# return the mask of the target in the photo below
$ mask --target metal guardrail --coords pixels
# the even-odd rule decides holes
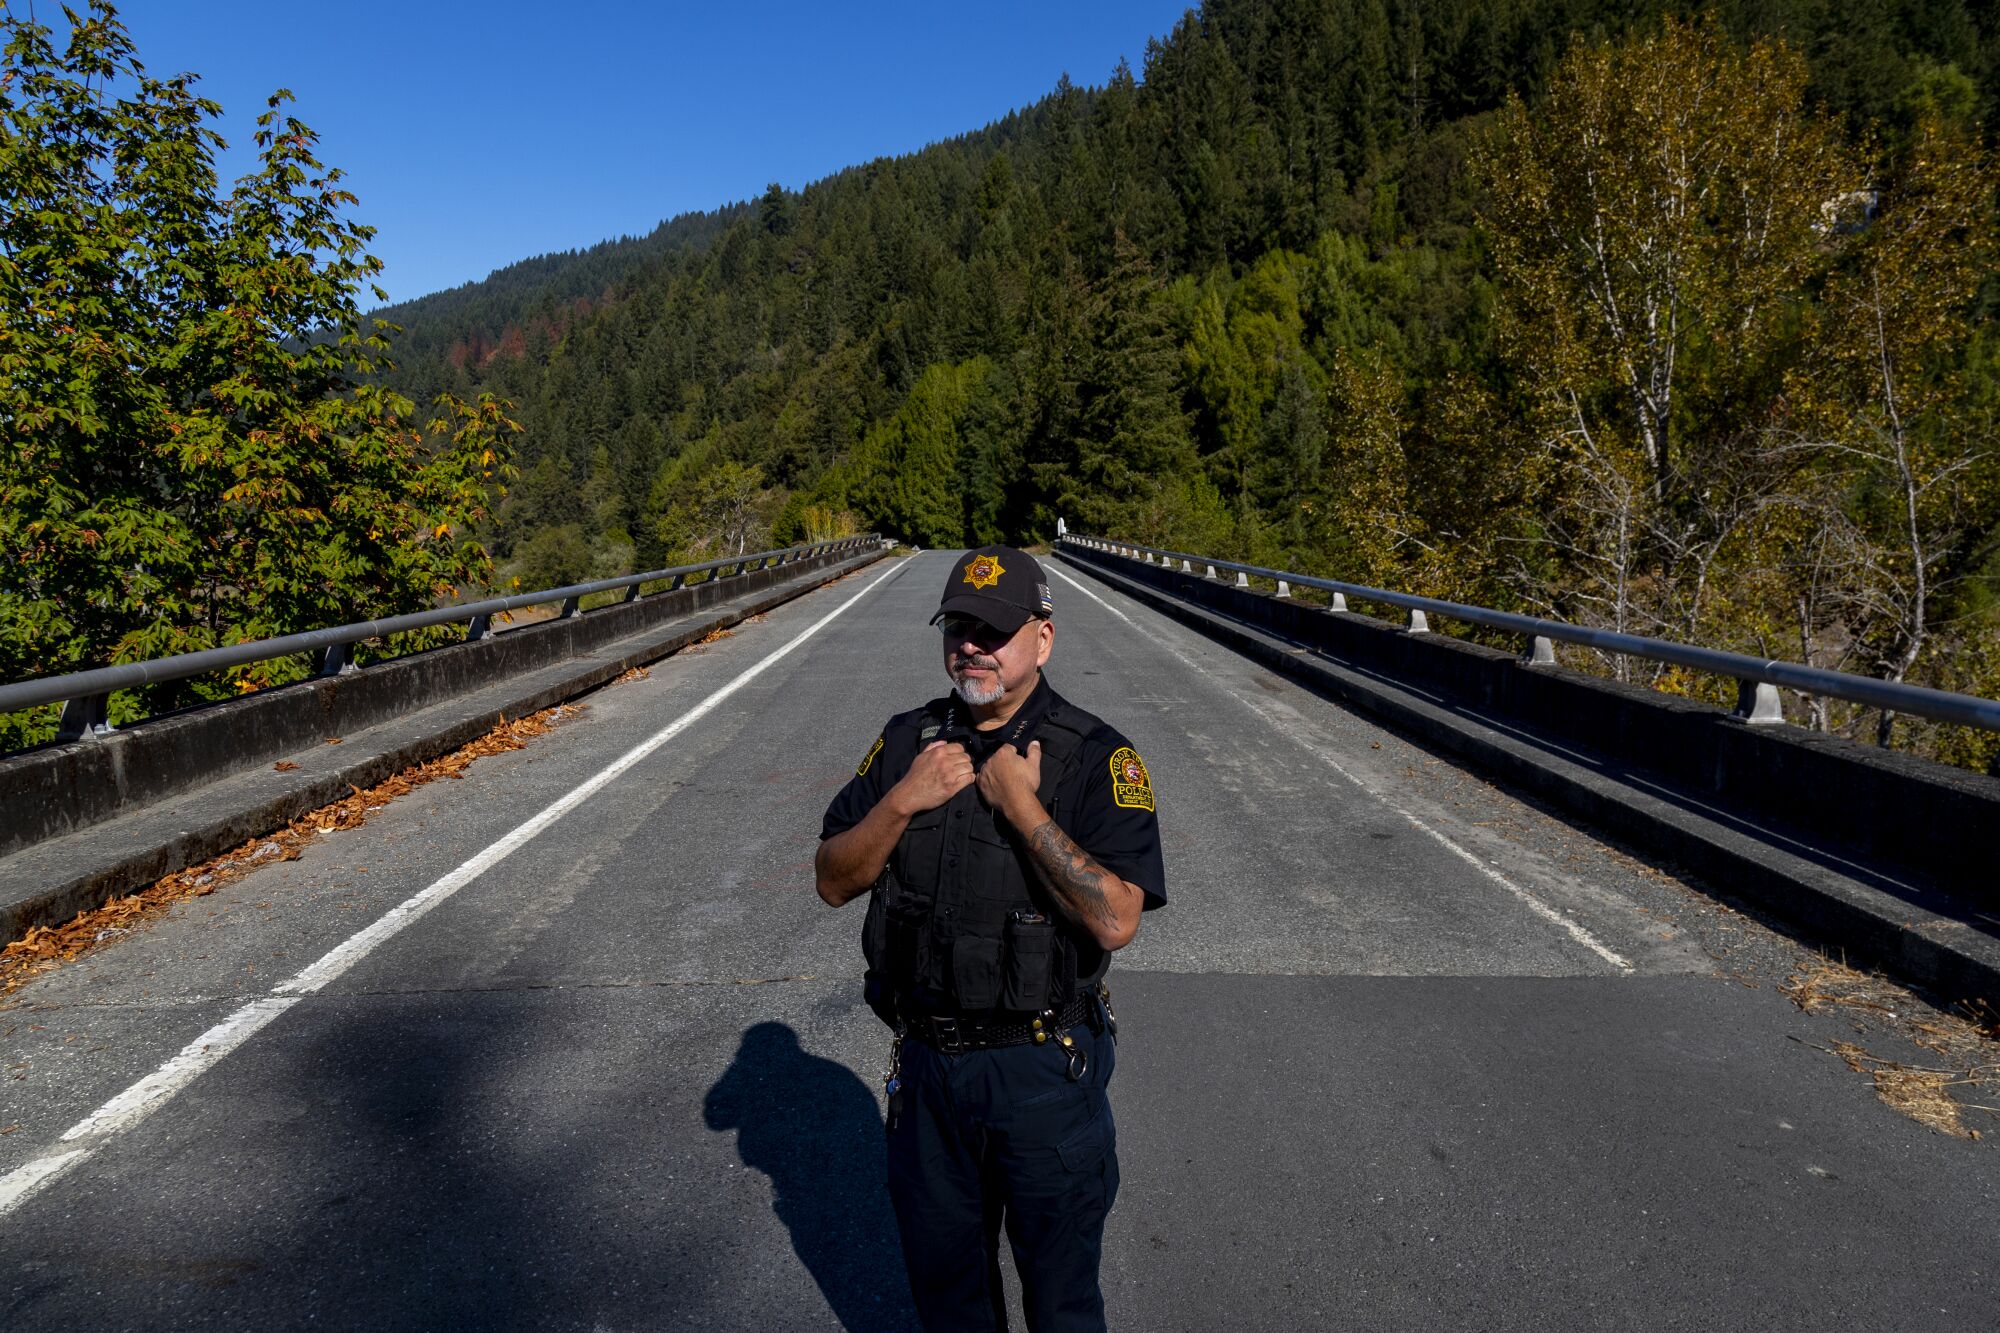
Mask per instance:
[[[1251,576],[1275,582],[1279,597],[1287,597],[1294,586],[1320,589],[1331,593],[1330,613],[1346,611],[1348,596],[1398,606],[1409,612],[1408,632],[1426,632],[1431,614],[1526,636],[1531,643],[1522,660],[1528,666],[1554,666],[1553,642],[1567,642],[1733,678],[1738,682],[1737,716],[1749,724],[1783,724],[1779,686],[1942,721],[2000,731],[2000,702],[1977,697],[1658,639],[1584,627],[1561,622],[1174,551],[1071,534],[1058,541],[1153,564],[1180,563],[1180,572],[1191,573],[1203,565],[1205,578],[1219,578],[1218,570],[1235,573],[1238,586],[1248,587]]]
[[[561,601],[560,620],[580,615],[584,596],[625,589],[625,603],[639,600],[642,585],[671,579],[667,592],[682,587],[690,576],[734,568],[737,574],[880,543],[879,534],[800,545],[381,619],[361,622],[168,657],[0,685],[0,713],[59,702],[65,704],[56,739],[69,742],[110,732],[107,715],[109,696],[116,690],[179,679],[303,652],[321,652],[320,676],[358,670],[350,661],[350,648],[359,642],[441,624],[467,622],[467,643],[492,635],[492,617],[525,607]]]

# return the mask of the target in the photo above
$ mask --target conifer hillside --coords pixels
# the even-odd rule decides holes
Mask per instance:
[[[1734,0],[1704,8],[1575,0],[1210,0],[1097,84],[1062,82],[1035,105],[926,150],[668,223],[652,235],[527,261],[471,285],[381,312],[403,327],[387,384],[415,400],[494,393],[521,424],[518,479],[481,529],[504,578],[532,587],[860,528],[926,546],[1048,541],[1058,516],[1085,530],[1959,689],[2000,687],[2000,477],[1988,447],[1995,399],[1990,251],[1994,178],[1986,146],[2000,88],[1996,19],[1962,0]],[[1794,699],[1799,721],[1907,741],[1963,764],[1992,762],[1991,738],[1919,730]],[[1700,693],[1720,684],[1665,675],[1648,682]]]

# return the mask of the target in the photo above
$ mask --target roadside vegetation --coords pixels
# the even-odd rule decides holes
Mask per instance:
[[[256,120],[257,168],[225,189],[214,170],[221,107],[198,96],[191,76],[156,77],[144,68],[110,6],[98,3],[61,35],[6,8],[0,99],[0,477],[0,678],[9,681],[179,653],[429,607],[488,580],[492,564],[477,530],[510,473],[514,424],[491,394],[435,394],[427,411],[374,380],[388,348],[388,327],[359,308],[379,267],[338,172],[316,160],[313,131],[290,114],[282,90]],[[112,723],[298,677],[308,663],[273,660],[221,675],[113,695]],[[57,721],[54,707],[0,717],[0,750],[49,738]],[[420,631],[378,651],[405,651],[438,640]]]
[[[1058,519],[1088,531],[1991,696],[2000,692],[2000,461],[1994,451],[1994,167],[1986,129],[2000,105],[2000,23],[1960,0],[1728,0],[1705,8],[1602,0],[1209,0],[1095,88],[1074,84],[965,136],[576,253],[529,259],[478,283],[363,316],[367,228],[279,106],[264,129],[267,170],[221,194],[207,165],[214,113],[185,80],[146,84],[101,5],[97,52],[57,54],[31,24],[9,21],[0,372],[12,436],[1,508],[32,561],[1,590],[10,677],[343,618],[342,610],[403,610],[481,583],[540,587],[872,528],[922,546],[1048,541]],[[2000,737],[1789,697],[1793,720],[1983,769],[2000,762]],[[1581,655],[1572,664],[1714,698],[1728,683]],[[64,227],[132,242],[45,275]],[[109,362],[64,330],[61,299],[125,340]],[[145,366],[140,393],[109,392],[105,365]],[[202,297],[191,305],[159,255],[185,255]],[[96,170],[63,174],[71,144],[95,145]],[[193,419],[221,445],[183,445]]]
[[[1985,12],[1952,3],[1720,4],[1707,9],[1517,0],[1363,6],[1328,0],[1211,0],[1099,88],[1072,86],[967,136],[580,255],[548,258],[388,312],[408,329],[396,382],[412,393],[494,391],[520,405],[523,480],[481,531],[524,583],[548,583],[732,547],[873,527],[925,546],[1050,539],[1057,518],[1089,531],[1987,695],[2000,689],[2000,477],[1995,471],[1991,123],[1999,32]],[[1793,696],[1793,720],[1985,768],[1996,738]],[[1574,664],[1718,698],[1729,683],[1581,656]]]

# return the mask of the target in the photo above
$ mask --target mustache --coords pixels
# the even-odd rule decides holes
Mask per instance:
[[[969,668],[977,668],[989,670],[999,670],[999,664],[996,658],[980,655],[965,656],[954,653],[952,661],[952,670],[959,671]]]

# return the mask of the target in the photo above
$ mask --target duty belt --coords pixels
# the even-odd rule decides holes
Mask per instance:
[[[954,1055],[973,1050],[1058,1040],[1066,1029],[1091,1018],[1091,996],[1084,994],[1059,1010],[1050,1010],[1027,1017],[984,1021],[957,1016],[908,1011],[902,1013],[905,1036],[923,1042],[941,1053]]]

